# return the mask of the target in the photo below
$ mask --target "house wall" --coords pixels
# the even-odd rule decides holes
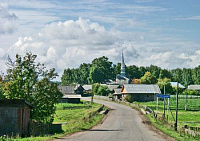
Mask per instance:
[[[30,118],[30,110],[27,108],[23,109],[25,108],[11,107],[0,107],[0,136],[5,135],[10,135],[8,136],[15,135],[28,135],[28,126]]]
[[[17,134],[18,130],[18,108],[4,107],[0,107],[0,133],[1,137],[3,135],[10,135],[15,134],[13,135]]]
[[[155,99],[155,94],[137,94],[133,93],[135,94],[131,94],[130,93],[132,102],[135,101],[139,102],[154,101]],[[127,94],[123,94],[122,96],[122,100],[125,101],[125,96],[126,98]]]
[[[59,101],[59,103],[80,103],[80,98],[61,98]]]
[[[154,101],[154,94],[131,94],[132,100],[133,101],[143,102],[150,101]]]

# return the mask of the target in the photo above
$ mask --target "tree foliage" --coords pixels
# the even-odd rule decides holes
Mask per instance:
[[[49,70],[48,71],[44,65],[44,64],[37,63],[35,62],[37,55],[33,55],[32,53],[25,53],[27,54],[23,57],[17,54],[16,59],[13,63],[9,58],[9,60],[6,64],[10,67],[7,71],[7,76],[6,74],[3,87],[3,91],[5,98],[10,99],[23,99],[27,101],[34,107],[32,111],[31,112],[31,118],[38,121],[45,122],[52,122],[53,120],[53,116],[55,113],[55,109],[54,105],[57,101],[58,99],[62,97],[62,95],[59,91],[56,83],[52,83],[51,80],[52,80],[58,76],[58,74],[56,73],[54,68]]]
[[[158,79],[158,82],[157,83],[161,91],[161,93],[165,94],[164,93],[164,86],[165,88],[165,93],[168,94],[172,94],[173,90],[172,89],[171,83],[170,85],[171,80],[167,78],[163,78],[165,79]]]
[[[155,78],[151,73],[147,71],[144,75],[144,76],[141,77],[141,83],[144,84],[156,84],[157,82],[156,76]]]
[[[104,83],[105,80],[110,79],[115,80],[117,74],[120,74],[121,64],[121,63],[114,64],[108,60],[108,58],[104,56],[103,56],[93,60],[91,64],[81,64],[79,68],[73,69],[69,69],[64,70],[64,72],[62,76],[62,85],[66,85],[75,83],[84,84],[100,83]],[[198,67],[192,68],[185,68],[181,69],[179,68],[170,70],[166,69],[163,69],[157,66],[152,65],[144,67],[145,66],[140,66],[140,67],[133,65],[129,65],[131,66],[126,66],[126,75],[130,77],[130,79],[139,79],[143,77],[147,71],[150,72],[153,77],[157,79],[163,79],[167,78],[172,80],[170,81],[174,81],[177,82],[177,81],[187,87],[187,85],[194,84],[200,84],[200,64]],[[151,82],[155,84],[155,81]]]
[[[94,83],[92,86],[92,90],[94,95],[108,96],[108,95],[110,92],[109,88],[107,88],[109,87],[105,85],[101,85],[98,83]]]

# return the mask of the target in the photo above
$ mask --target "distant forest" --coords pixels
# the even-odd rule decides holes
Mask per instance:
[[[62,85],[67,85],[76,83],[81,84],[103,83],[107,80],[112,79],[110,80],[115,80],[117,74],[120,74],[121,68],[121,63],[114,64],[110,62],[108,58],[104,56],[103,56],[93,60],[91,64],[89,62],[88,64],[84,63],[79,66],[79,68],[74,68],[70,69],[70,68],[65,69],[61,78]],[[188,85],[193,84],[200,84],[200,64],[198,67],[192,68],[182,68],[184,69],[179,68],[170,70],[168,69],[163,69],[160,67],[152,65],[146,67],[140,66],[140,67],[133,65],[129,65],[131,66],[126,66],[126,75],[130,77],[130,79],[139,79],[143,76],[144,76],[145,72],[150,72],[152,76],[153,76],[157,79],[162,79],[167,78],[171,80],[172,81],[178,82],[187,87]]]

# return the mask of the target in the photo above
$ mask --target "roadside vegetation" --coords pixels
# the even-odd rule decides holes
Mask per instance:
[[[91,104],[84,102],[85,103],[78,104],[60,103],[55,105],[56,109],[56,113],[54,117],[54,121],[53,124],[62,124],[62,130],[61,132],[50,134],[52,135],[47,134],[41,135],[37,137],[33,136],[26,138],[17,137],[19,138],[12,138],[2,137],[1,136],[0,141],[25,141],[33,141],[50,140],[69,135],[73,133],[90,129],[94,126],[98,124],[102,120],[105,115],[106,114],[99,114],[99,111],[102,110],[106,110],[106,107],[102,107],[103,105],[95,103]]]
[[[155,114],[157,114],[157,118],[154,117],[153,114],[148,114],[147,116],[150,120],[153,125],[170,136],[176,139],[181,141],[184,140],[200,140],[200,129],[199,131],[200,123],[200,97],[196,96],[191,96],[186,99],[185,96],[179,96],[178,113],[178,130],[176,133],[174,130],[174,123],[175,123],[174,119],[176,115],[175,116],[176,102],[176,98],[172,96],[169,100],[169,104],[170,102],[168,113],[167,111],[168,107],[167,104],[167,100],[166,98],[165,112],[165,116],[163,115],[164,111],[164,103],[163,99],[160,99],[158,103],[158,114],[157,111],[156,107],[157,105],[157,101],[147,102],[132,102],[135,104],[142,106],[147,106],[154,111]],[[185,127],[192,130],[185,132]],[[187,108],[185,108],[185,107],[187,103]]]

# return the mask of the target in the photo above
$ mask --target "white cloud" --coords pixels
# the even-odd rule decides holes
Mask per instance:
[[[185,45],[184,48],[190,45],[190,42],[186,42],[178,41],[178,39],[174,40],[174,41],[170,39],[171,42],[145,42],[143,35],[139,34],[132,34],[115,30],[108,30],[103,26],[96,22],[92,22],[89,20],[80,18],[77,20],[71,20],[63,22],[55,22],[48,25],[41,30],[37,35],[33,35],[29,37],[20,37],[18,41],[9,48],[8,52],[11,56],[15,56],[16,53],[23,55],[27,52],[31,51],[33,53],[38,55],[38,61],[46,64],[48,68],[56,68],[56,71],[59,72],[60,76],[62,75],[64,69],[69,68],[74,68],[78,67],[82,63],[90,63],[95,58],[103,56],[106,56],[114,63],[120,62],[120,57],[122,49],[123,49],[126,64],[129,65],[147,66],[153,64],[165,68],[190,67],[194,67],[200,64],[200,50],[195,50],[196,52],[191,54],[184,52],[183,48],[177,49],[175,50],[171,48],[166,49],[166,47],[173,46],[179,46]],[[0,57],[1,55],[1,49],[0,51]]]
[[[16,22],[17,18],[17,16],[13,13],[9,12],[8,7],[8,5],[4,3],[0,3],[0,34],[13,33],[17,26]]]

